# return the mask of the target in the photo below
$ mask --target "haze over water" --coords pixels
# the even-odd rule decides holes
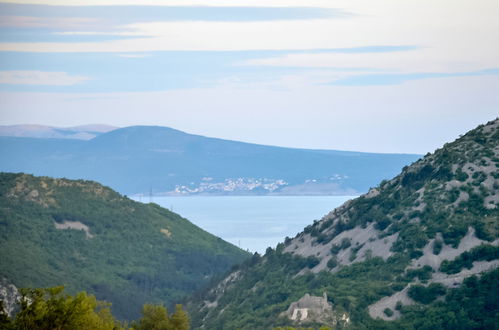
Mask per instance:
[[[305,227],[355,196],[203,196],[169,197],[154,197],[153,201],[163,207],[173,210],[205,230],[231,243],[251,252],[264,253],[267,247],[275,247],[277,243],[282,242],[286,236],[293,237]],[[142,198],[145,203],[150,200]]]

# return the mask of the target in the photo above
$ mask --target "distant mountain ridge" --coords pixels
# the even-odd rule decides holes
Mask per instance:
[[[209,329],[265,329],[290,326],[319,328],[322,324],[332,327],[359,329],[496,329],[499,312],[499,187],[499,118],[478,127],[409,166],[404,167],[400,174],[389,180],[385,180],[367,193],[340,206],[322,219],[311,224],[293,238],[288,237],[274,249],[268,248],[264,256],[257,255],[229,273],[222,279],[191,300],[190,306],[194,326]],[[324,306],[331,304],[332,308],[321,308],[299,305],[308,293],[317,301],[322,296],[327,297]]]
[[[57,127],[41,125],[0,125],[0,136],[21,137],[44,138],[73,139],[84,140],[89,140],[103,133],[109,132],[118,128],[113,126],[100,124],[94,124],[92,125],[85,125],[70,127]]]
[[[294,194],[351,195],[366,191],[378,181],[392,176],[404,166],[418,159],[420,155],[404,154],[383,154],[325,150],[295,149],[251,144],[190,134],[170,128],[153,126],[132,126],[103,133],[90,140],[0,137],[0,152],[2,156],[0,171],[21,172],[57,177],[96,180],[127,194],[148,193],[164,193],[180,195],[199,194]]]

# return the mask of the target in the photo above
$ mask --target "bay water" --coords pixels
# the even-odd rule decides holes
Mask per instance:
[[[308,225],[321,218],[332,210],[355,196],[188,196],[184,197],[170,196],[154,196],[152,201],[179,214],[201,228],[245,250],[252,252],[264,253],[267,247],[275,247],[279,242],[283,242],[286,236],[293,237]],[[135,200],[141,200],[137,196]]]

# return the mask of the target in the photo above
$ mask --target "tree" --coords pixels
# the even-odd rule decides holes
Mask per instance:
[[[138,322],[133,325],[133,330],[168,330],[173,329],[172,325],[170,321],[166,307],[159,305],[144,304],[142,311],[143,316]]]
[[[21,289],[21,295],[20,310],[13,323],[15,329],[40,329],[75,330],[82,329],[111,330],[119,327],[111,314],[108,303],[97,301],[93,295],[88,296],[85,292],[81,292],[74,296],[63,294],[64,286],[45,289]]]
[[[13,329],[13,324],[11,320],[9,318],[3,306],[3,302],[4,301],[0,300],[0,329]]]
[[[189,330],[189,318],[186,312],[183,310],[182,305],[176,305],[175,313],[169,316],[165,306],[147,304],[143,306],[142,312],[143,316],[140,320],[132,325],[133,330]]]
[[[182,305],[178,304],[176,306],[175,312],[171,317],[170,319],[172,324],[172,329],[179,330],[188,330],[189,328],[189,319],[187,313],[183,310]]]

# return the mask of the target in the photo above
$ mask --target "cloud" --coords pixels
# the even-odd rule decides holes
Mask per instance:
[[[292,7],[330,7],[333,5],[331,1],[327,0],[254,0],[250,1],[244,0],[165,0],[141,0],[138,4],[137,0],[50,0],[3,0],[2,2],[8,3],[21,4],[51,5],[54,6],[104,6],[127,5],[158,6],[216,6],[261,7],[281,7],[285,6]]]
[[[188,21],[175,22],[147,21],[120,26],[122,36],[134,36],[134,39],[116,40],[101,42],[10,42],[0,43],[0,51],[32,52],[114,52],[119,53],[188,50],[194,51],[297,50],[329,49],[392,45],[417,45],[420,49],[390,54],[384,53],[348,54],[296,54],[277,58],[259,59],[247,62],[248,65],[285,66],[318,66],[352,68],[382,68],[386,70],[410,72],[446,72],[479,70],[498,66],[499,52],[499,22],[495,14],[499,9],[499,2],[491,0],[480,0],[472,3],[463,0],[438,2],[424,5],[420,1],[410,0],[403,1],[385,0],[382,5],[369,1],[334,1],[336,8],[355,14],[345,19],[312,19],[252,22]]]
[[[206,6],[148,6],[144,5],[108,6],[60,6],[7,4],[0,2],[0,11],[4,17],[17,16],[23,16],[45,18],[56,18],[79,17],[102,19],[119,24],[128,24],[136,22],[159,21],[257,21],[333,18],[343,19],[352,15],[342,10],[331,8],[307,7],[261,7],[249,6],[245,7],[229,6],[220,7]]]
[[[499,75],[499,69],[487,69],[489,70],[484,70],[472,72],[446,73],[421,73],[399,74],[369,74],[353,75],[337,79],[329,83],[333,85],[348,86],[364,86],[387,85],[394,85],[401,84],[408,81],[436,78],[461,77],[466,77],[490,75]]]
[[[483,44],[478,46],[461,49],[461,44],[447,44],[443,43],[438,46],[432,47],[422,47],[401,51],[392,51],[371,53],[367,52],[349,53],[332,52],[328,53],[294,53],[271,57],[250,59],[237,64],[246,66],[312,68],[358,69],[360,68],[370,69],[392,73],[437,72],[443,73],[448,72],[463,72],[481,70],[489,68],[499,67],[499,53],[495,44]]]
[[[101,20],[95,18],[75,17],[59,18],[43,17],[19,16],[3,16],[0,22],[0,27],[21,28],[43,28],[53,30],[59,29],[70,30],[82,30],[102,28],[100,24]]]
[[[56,72],[34,71],[0,71],[0,84],[19,85],[37,85],[60,86],[68,86],[78,84],[89,79],[88,77],[78,76],[72,76],[64,72]]]

